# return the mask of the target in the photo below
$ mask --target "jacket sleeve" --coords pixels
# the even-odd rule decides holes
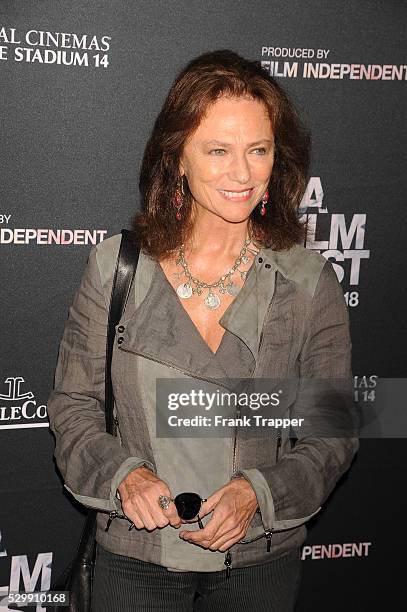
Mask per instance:
[[[108,511],[121,510],[121,505],[116,495],[117,487],[128,473],[143,464],[155,472],[155,466],[139,457],[132,457],[118,438],[105,431],[104,394],[108,311],[102,287],[95,246],[90,253],[87,266],[70,308],[60,345],[53,389],[48,401],[50,427],[56,438],[55,459],[67,489],[79,502],[89,507]]]
[[[294,447],[282,456],[276,464],[261,470],[255,469],[242,470],[234,475],[242,475],[250,481],[256,493],[263,524],[265,530],[276,531],[296,527],[305,522],[318,512],[339,479],[349,468],[353,458],[359,447],[359,443],[355,427],[351,427],[349,435],[338,437],[331,435],[324,437],[310,433],[299,437]],[[323,266],[312,301],[309,315],[304,334],[305,339],[299,357],[300,379],[341,379],[350,383],[352,379],[351,362],[351,342],[349,326],[349,317],[341,286],[331,263],[327,261]],[[347,403],[352,409],[352,390],[350,385],[350,396]],[[328,406],[328,411],[333,412],[332,406]]]

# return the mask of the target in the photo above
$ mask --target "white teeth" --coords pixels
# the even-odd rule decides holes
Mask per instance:
[[[228,197],[232,198],[235,197],[246,197],[250,194],[251,190],[243,191],[245,192],[240,192],[228,191],[220,190],[221,194],[222,193]]]

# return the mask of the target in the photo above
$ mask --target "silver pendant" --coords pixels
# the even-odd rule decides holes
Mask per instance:
[[[220,305],[220,298],[215,294],[210,292],[206,297],[204,301],[205,305],[210,309],[212,310],[217,309]]]
[[[228,287],[226,288],[227,292],[230,296],[235,296],[239,293],[240,289],[240,288],[237,284],[233,283],[230,284],[226,286]]]
[[[181,283],[177,288],[177,293],[182,299],[186,299],[191,297],[193,292],[192,289],[191,285],[188,283]]]

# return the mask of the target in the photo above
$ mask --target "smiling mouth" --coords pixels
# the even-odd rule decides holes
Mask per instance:
[[[218,190],[226,199],[234,201],[244,201],[249,199],[252,194],[254,190],[254,188],[252,188],[247,190],[241,191],[236,191]]]

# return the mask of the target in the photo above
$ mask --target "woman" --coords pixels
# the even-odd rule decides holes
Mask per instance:
[[[351,345],[346,304],[332,265],[317,253],[304,248],[306,229],[296,213],[305,188],[309,154],[309,138],[284,90],[257,65],[226,49],[202,55],[188,64],[172,86],[146,146],[140,180],[143,207],[134,224],[141,251],[132,294],[117,329],[112,366],[118,438],[104,433],[104,357],[108,307],[120,235],[111,237],[91,250],[88,266],[71,307],[60,348],[54,389],[48,405],[52,430],[56,437],[56,459],[68,490],[84,505],[99,509],[93,610],[219,610],[224,609],[293,610],[301,576],[300,547],[306,536],[305,522],[316,514],[341,475],[347,470],[358,447],[357,438],[299,435],[295,445],[284,430],[253,438],[237,427],[229,437],[159,437],[156,428],[156,382],[209,384],[215,381],[266,379],[351,378]],[[190,515],[183,514],[180,493],[196,492],[198,504]]]

